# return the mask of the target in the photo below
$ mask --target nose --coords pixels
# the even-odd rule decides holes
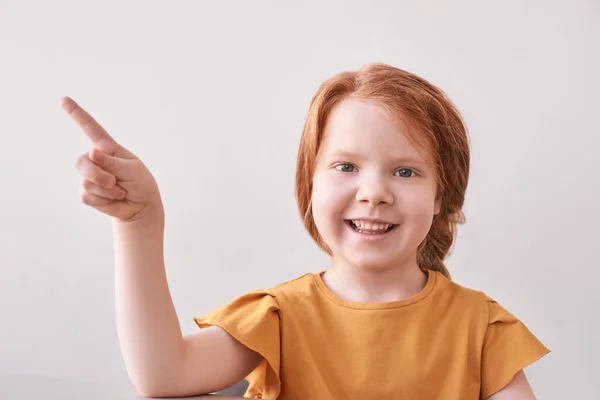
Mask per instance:
[[[379,205],[392,204],[394,200],[394,196],[385,179],[374,174],[369,175],[363,175],[363,176],[359,183],[358,189],[356,193],[356,201],[363,203],[370,203],[371,207],[374,207]]]

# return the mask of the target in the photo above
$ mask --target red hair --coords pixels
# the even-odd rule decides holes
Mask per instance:
[[[295,185],[295,196],[305,228],[319,247],[331,255],[331,251],[319,233],[312,215],[312,183],[318,150],[322,141],[325,124],[333,107],[346,97],[372,101],[388,115],[407,128],[405,131],[409,140],[436,168],[437,192],[441,207],[440,212],[434,216],[431,227],[425,239],[419,246],[417,252],[417,262],[420,268],[438,271],[450,279],[450,274],[443,261],[450,252],[456,236],[457,225],[466,222],[462,209],[469,177],[470,161],[470,148],[467,128],[456,107],[442,90],[416,75],[386,64],[375,63],[367,65],[356,71],[346,71],[338,74],[322,83],[311,100],[307,117],[303,129],[298,152]]]

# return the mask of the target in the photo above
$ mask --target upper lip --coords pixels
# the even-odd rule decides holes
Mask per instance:
[[[385,220],[372,218],[364,217],[357,217],[355,218],[350,218],[347,220],[358,220],[368,222],[372,224],[382,224],[397,225],[393,223]]]

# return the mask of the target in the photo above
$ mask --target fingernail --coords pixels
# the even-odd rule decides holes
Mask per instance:
[[[94,159],[98,161],[98,162],[102,162],[103,160],[103,154],[99,150],[95,149],[93,151],[94,156],[93,154]]]

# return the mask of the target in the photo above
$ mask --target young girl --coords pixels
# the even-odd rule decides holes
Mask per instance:
[[[456,108],[439,88],[408,72],[383,64],[370,64],[357,71],[341,73],[323,83],[312,100],[299,147],[296,178],[296,196],[305,227],[318,245],[331,256],[331,267],[319,273],[309,273],[276,286],[248,293],[195,320],[200,331],[182,336],[166,280],[163,253],[164,214],[158,187],[150,172],[135,155],[121,146],[70,98],[64,98],[63,107],[89,136],[94,147],[78,159],[77,167],[83,176],[82,201],[113,218],[116,265],[116,296],[119,339],[129,375],[140,394],[152,397],[184,396],[215,392],[246,378],[250,382],[246,395],[253,398],[318,400],[337,399],[535,399],[522,369],[549,352],[521,321],[484,294],[453,283],[443,261],[453,245],[457,224],[465,222],[462,210],[470,167],[468,133]]]

